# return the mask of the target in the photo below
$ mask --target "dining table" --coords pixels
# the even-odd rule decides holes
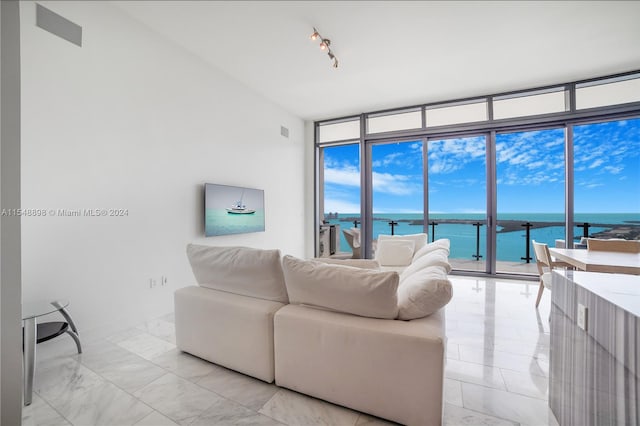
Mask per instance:
[[[577,249],[555,248],[549,248],[550,253],[556,260],[565,262],[580,270],[591,272],[619,273],[624,274],[640,275],[640,253],[631,253]]]

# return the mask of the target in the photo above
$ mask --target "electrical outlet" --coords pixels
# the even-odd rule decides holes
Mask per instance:
[[[583,330],[587,331],[588,323],[588,311],[587,307],[581,304],[578,304],[577,317],[577,326]]]
[[[161,279],[161,285],[164,286],[167,284],[167,280],[168,281],[166,276],[162,276]]]
[[[150,288],[152,289],[156,287],[157,283],[156,279],[150,278],[149,281]]]

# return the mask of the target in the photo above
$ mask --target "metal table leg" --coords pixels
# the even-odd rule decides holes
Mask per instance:
[[[34,378],[37,335],[37,329],[36,318],[30,318],[25,320],[24,319],[23,339],[24,345],[23,358],[24,380],[24,406],[31,405],[32,399],[33,384]]]
[[[59,311],[68,323],[71,329],[66,332],[73,338],[75,342],[77,347],[78,353],[82,353],[82,349],[80,341],[78,337],[79,333],[70,315],[66,309],[61,306],[57,301],[51,303],[59,309]]]

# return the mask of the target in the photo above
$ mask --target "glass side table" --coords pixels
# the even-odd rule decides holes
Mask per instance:
[[[22,308],[23,332],[23,365],[24,387],[24,405],[30,405],[32,401],[33,382],[34,378],[35,368],[36,344],[52,339],[65,333],[69,334],[74,340],[77,347],[78,353],[82,353],[81,343],[80,342],[77,329],[71,317],[65,308],[69,305],[69,301],[60,299],[50,302],[28,303],[23,303]],[[36,319],[55,312],[58,312],[65,318],[66,322],[48,322],[38,323]]]

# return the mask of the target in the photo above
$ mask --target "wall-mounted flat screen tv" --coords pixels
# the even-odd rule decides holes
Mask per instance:
[[[215,236],[256,232],[261,232],[265,231],[264,206],[264,190],[257,189],[205,183],[205,236]]]

